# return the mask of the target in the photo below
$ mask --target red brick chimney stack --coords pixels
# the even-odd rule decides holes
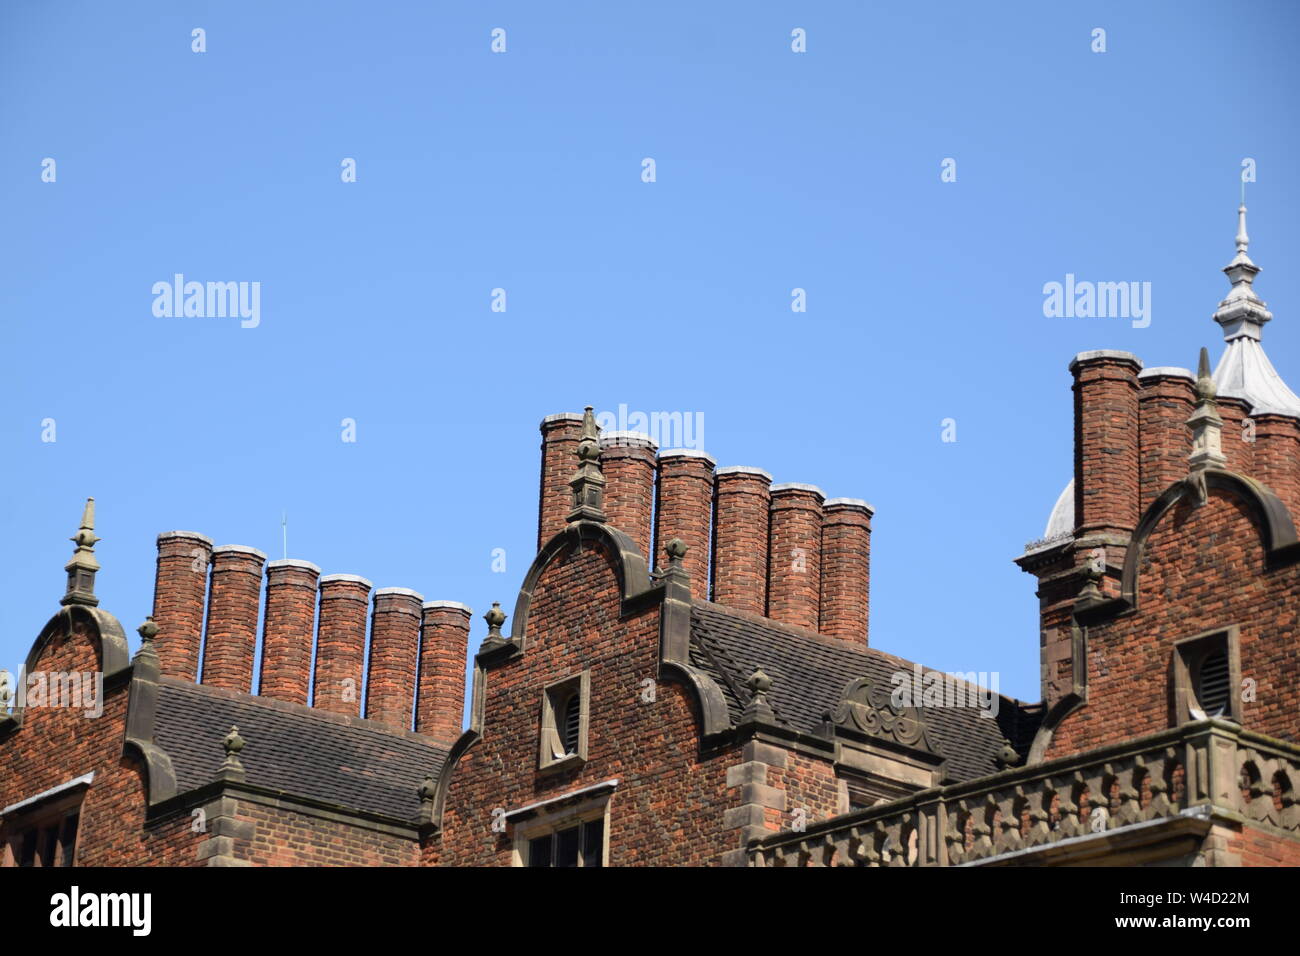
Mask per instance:
[[[451,601],[424,602],[421,641],[416,726],[418,732],[449,746],[461,735],[464,702],[468,641],[472,611],[467,605]]]
[[[1129,352],[1107,351],[1080,352],[1069,364],[1075,379],[1075,459],[1076,531],[1085,536],[1130,537],[1138,519],[1139,496],[1138,387],[1137,375],[1143,363]]]
[[[1287,506],[1295,523],[1300,524],[1300,420],[1290,414],[1257,408],[1253,418],[1255,426],[1254,461],[1255,476],[1264,484]],[[1240,435],[1230,437],[1225,426],[1223,446],[1240,443]]]
[[[411,729],[415,695],[423,596],[410,589],[389,587],[375,590],[368,677],[366,688],[366,718],[403,730]]]
[[[715,471],[716,493],[713,530],[712,601],[738,609],[765,615],[767,589],[771,475],[761,469],[744,466],[726,466]]]
[[[316,565],[300,560],[286,559],[271,561],[267,566],[267,585],[263,632],[259,695],[278,700],[306,705],[308,701],[320,570]]]
[[[202,683],[250,694],[257,636],[263,573],[266,555],[257,549],[235,545],[213,548],[211,588],[203,660]]]
[[[651,552],[652,520],[657,445],[649,435],[630,431],[611,431],[600,436],[600,464],[606,479],[604,506],[608,524],[624,532],[635,542],[651,565],[655,559]]]
[[[826,635],[858,641],[866,647],[868,641],[871,519],[875,510],[866,501],[849,498],[832,498],[824,502],[822,522],[820,631]]]
[[[1157,367],[1144,370],[1138,376],[1139,427],[1140,449],[1139,463],[1140,489],[1139,514],[1147,508],[1169,485],[1186,477],[1188,470],[1187,456],[1191,445],[1191,433],[1185,423],[1195,404],[1194,377],[1190,370],[1173,367]]]
[[[209,572],[213,545],[211,538],[191,531],[170,531],[157,536],[158,555],[152,616],[159,629],[153,644],[160,662],[160,674],[194,681],[198,676]]]
[[[541,475],[539,503],[538,549],[567,526],[569,513],[572,509],[572,494],[568,482],[572,475],[584,416],[577,413],[560,413],[546,416],[539,426],[542,434],[541,455]]]
[[[820,608],[822,528],[824,493],[815,486],[797,483],[783,483],[770,487],[771,503],[767,614],[774,620],[815,630],[819,627]]]
[[[320,613],[312,706],[326,711],[359,717],[368,612],[371,582],[358,576],[334,573],[320,578]]]
[[[708,595],[708,569],[714,488],[713,472],[717,461],[705,452],[686,449],[674,449],[659,453],[658,468],[655,541],[653,548],[658,562],[666,542],[679,537],[688,548],[682,563],[690,578],[692,597],[706,599]]]

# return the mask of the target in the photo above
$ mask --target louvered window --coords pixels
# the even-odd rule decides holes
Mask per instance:
[[[1173,659],[1172,717],[1175,726],[1190,721],[1212,718],[1224,718],[1240,723],[1243,719],[1239,691],[1241,680],[1238,650],[1238,627],[1232,626],[1176,641]]]
[[[539,769],[544,771],[570,769],[583,763],[587,758],[587,741],[589,717],[590,675],[586,670],[548,685],[543,689],[540,728]]]
[[[1228,712],[1231,692],[1229,659],[1226,649],[1221,648],[1210,653],[1201,661],[1196,686],[1196,697],[1202,711],[1207,717],[1222,716]]]
[[[566,702],[563,709],[562,722],[562,737],[565,755],[573,755],[579,753],[581,724],[581,710],[582,702],[579,693],[573,693]]]

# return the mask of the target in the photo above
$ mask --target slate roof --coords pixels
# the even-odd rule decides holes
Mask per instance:
[[[743,616],[708,602],[696,602],[691,610],[691,662],[714,678],[726,698],[733,722],[737,722],[749,699],[746,681],[758,666],[774,681],[768,699],[779,721],[799,732],[814,733],[827,711],[835,709],[848,682],[864,676],[892,687],[889,676],[900,669],[912,672],[913,662],[869,648],[863,648],[764,619]],[[1004,770],[996,760],[1008,741],[1023,758],[1027,752],[1041,718],[1040,705],[1029,706],[1002,696],[996,718],[983,717],[975,707],[920,708],[935,748],[947,759],[948,782],[960,782]]]
[[[180,793],[213,781],[225,757],[222,740],[235,724],[246,744],[239,756],[245,768],[247,782],[280,790],[287,794],[321,800],[346,808],[414,821],[419,809],[418,790],[426,775],[438,776],[448,752],[413,732],[394,731],[368,721],[329,714],[305,707],[166,678],[159,685],[154,741],[171,757]]]

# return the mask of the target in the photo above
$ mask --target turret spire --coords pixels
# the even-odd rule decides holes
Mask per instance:
[[[60,603],[64,605],[78,604],[89,606],[97,606],[99,602],[94,593],[95,575],[100,566],[94,555],[94,545],[101,539],[94,534],[94,497],[86,500],[79,530],[70,540],[77,545],[70,562],[64,567],[67,574],[67,590]]]
[[[1231,289],[1214,314],[1213,319],[1221,325],[1227,346],[1212,377],[1220,395],[1245,399],[1250,403],[1253,411],[1267,410],[1300,416],[1300,398],[1287,386],[1266,355],[1261,344],[1262,327],[1274,317],[1252,287],[1259,270],[1248,255],[1249,240],[1246,217],[1247,209],[1243,200],[1238,209],[1238,224],[1235,238],[1236,254],[1223,270],[1231,283]]]
[[[1247,208],[1243,203],[1238,210],[1238,229],[1235,237],[1236,255],[1223,270],[1228,277],[1232,287],[1228,295],[1220,304],[1213,318],[1223,327],[1225,338],[1229,343],[1240,336],[1260,340],[1262,325],[1272,319],[1272,314],[1253,289],[1253,281],[1261,270],[1253,263],[1248,254],[1249,239],[1246,220]]]

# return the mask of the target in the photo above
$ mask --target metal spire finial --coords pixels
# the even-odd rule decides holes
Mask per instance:
[[[96,607],[99,602],[94,593],[95,574],[101,568],[94,555],[94,545],[102,539],[94,534],[94,497],[89,497],[86,502],[79,530],[70,540],[77,546],[71,559],[65,567],[68,576],[66,592],[60,603],[64,605],[77,604]]]
[[[1243,200],[1238,210],[1238,226],[1235,238],[1236,255],[1223,270],[1228,277],[1232,287],[1228,295],[1220,304],[1213,317],[1223,328],[1226,341],[1231,342],[1238,338],[1245,337],[1257,340],[1261,338],[1262,325],[1272,319],[1272,314],[1253,289],[1253,281],[1261,270],[1253,263],[1248,254],[1249,239],[1246,221],[1247,208]]]

